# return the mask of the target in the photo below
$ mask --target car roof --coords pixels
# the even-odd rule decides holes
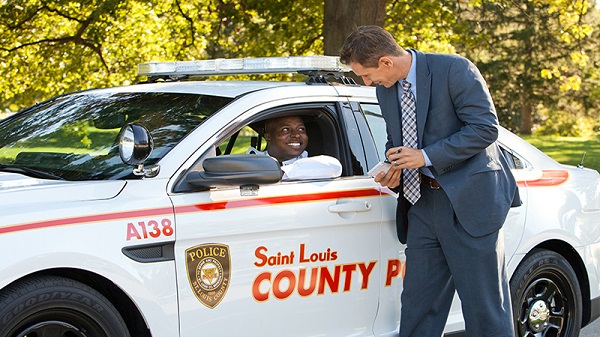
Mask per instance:
[[[271,88],[295,86],[306,86],[305,82],[286,82],[264,81],[214,81],[192,81],[170,82],[148,83],[101,89],[97,89],[86,91],[86,93],[114,93],[139,92],[183,93],[194,94],[210,95],[233,98],[252,92]]]

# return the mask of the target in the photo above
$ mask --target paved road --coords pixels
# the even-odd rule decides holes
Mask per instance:
[[[595,320],[592,324],[587,326],[588,327],[583,328],[580,334],[580,337],[600,337],[600,319]]]

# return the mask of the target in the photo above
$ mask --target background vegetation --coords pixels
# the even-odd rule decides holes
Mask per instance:
[[[481,70],[492,92],[502,125],[519,134],[590,137],[592,144],[600,132],[600,11],[596,0],[296,0],[53,0],[0,0],[0,117],[60,94],[89,88],[131,84],[136,82],[136,66],[140,62],[245,57],[325,54],[334,56],[348,33],[358,25],[377,24],[389,30],[403,47],[429,52],[459,53],[474,61]]]
[[[595,169],[600,172],[600,142],[597,138],[589,137],[573,137],[551,136],[539,136],[522,135],[523,138],[554,159],[561,163],[576,166],[582,163],[584,167]]]

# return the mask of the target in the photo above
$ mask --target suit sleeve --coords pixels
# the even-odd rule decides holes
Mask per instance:
[[[457,122],[454,132],[447,135],[442,135],[438,141],[424,148],[435,170],[440,174],[448,171],[463,161],[481,152],[498,139],[498,120],[493,102],[485,81],[474,64],[464,58],[453,58],[445,75],[447,81],[440,81],[436,83],[446,83],[447,87],[437,92],[432,89],[432,95],[446,95],[455,114],[455,118],[448,116],[448,123]],[[440,79],[433,78],[433,82]],[[450,115],[453,111],[447,111]]]

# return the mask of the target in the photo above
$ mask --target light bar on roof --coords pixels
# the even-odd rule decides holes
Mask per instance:
[[[303,71],[317,71],[346,72],[351,69],[340,63],[339,57],[327,56],[297,56],[293,57],[276,57],[254,58],[226,59],[202,60],[198,61],[156,62],[142,63],[138,65],[138,75],[143,76],[169,76],[202,75],[208,76],[215,75],[256,74],[291,73]]]

